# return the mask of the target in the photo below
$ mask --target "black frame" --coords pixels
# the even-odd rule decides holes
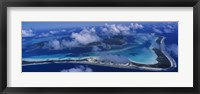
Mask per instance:
[[[49,94],[50,93],[54,93],[65,94],[63,93],[73,94],[92,93],[90,94],[97,93],[107,93],[130,94],[134,93],[137,94],[171,94],[198,94],[200,93],[200,89],[199,85],[200,81],[200,66],[198,57],[200,52],[199,53],[200,37],[200,32],[200,0],[98,0],[100,1],[94,0],[4,0],[0,1],[0,56],[0,92],[6,94],[18,94],[45,93]],[[164,87],[146,87],[142,88],[136,87],[131,88],[121,87],[116,88],[112,87],[102,87],[104,88],[96,87],[97,88],[92,87],[82,88],[84,87],[72,88],[73,87],[66,88],[50,87],[52,88],[42,87],[33,88],[29,87],[16,87],[18,88],[12,87],[7,87],[7,7],[69,7],[67,6],[76,7],[80,6],[89,7],[87,6],[94,7],[115,7],[169,7],[193,7],[193,37],[193,49],[194,47],[193,53],[194,57],[193,58],[193,72],[194,76],[193,77],[193,81],[194,87],[187,88],[187,87],[181,88],[183,87],[172,87],[168,88]]]

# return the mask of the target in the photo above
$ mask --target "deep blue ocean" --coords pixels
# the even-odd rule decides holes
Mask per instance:
[[[118,68],[103,66],[92,65],[86,64],[76,64],[72,63],[74,64],[70,63],[51,63],[53,64],[48,64],[34,65],[26,66],[22,66],[22,72],[60,72],[65,69],[76,68],[74,67],[81,66],[88,67],[92,69],[92,72],[157,72],[155,71],[140,70],[128,69],[122,68]],[[168,70],[168,72],[173,72],[178,70],[174,69],[172,70]],[[162,71],[157,71],[160,72]]]

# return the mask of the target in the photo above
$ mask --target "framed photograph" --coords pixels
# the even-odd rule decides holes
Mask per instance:
[[[145,94],[192,94],[199,94],[199,61],[198,57],[199,43],[199,19],[200,5],[199,0],[114,0],[103,0],[99,1],[95,0],[47,0],[43,1],[39,0],[32,1],[26,0],[8,0],[6,1],[1,1],[1,17],[0,21],[1,33],[1,40],[0,44],[1,52],[0,64],[1,68],[0,73],[1,93],[11,94],[12,93],[23,94],[36,93],[58,93],[62,94],[67,93],[71,94],[94,93],[100,92],[108,94],[118,92],[124,94],[130,94],[134,93]]]

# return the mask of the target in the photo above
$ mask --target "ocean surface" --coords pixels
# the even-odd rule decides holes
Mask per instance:
[[[62,70],[67,70],[72,69],[76,70],[80,69],[80,66],[91,69],[91,71],[79,70],[81,71],[69,71],[72,72],[162,72],[160,71],[143,70],[132,69],[118,68],[113,67],[101,66],[94,65],[84,64],[76,64],[72,63],[74,64],[70,63],[53,63],[51,64],[46,64],[34,65],[22,66],[22,72],[63,72],[61,71],[66,72],[70,72],[68,71],[64,71]],[[173,70],[168,70],[168,72],[174,72],[178,70],[176,69],[171,69]]]
[[[178,49],[178,23],[176,22],[169,23],[165,22],[139,22],[134,28],[141,25],[145,28],[139,29],[132,29],[132,28],[129,22],[121,23],[117,26],[113,25],[107,26],[108,25],[98,26],[93,27],[91,26],[87,27],[86,32],[85,29],[79,28],[66,29],[69,33],[59,29],[51,30],[41,30],[35,31],[35,34],[31,34],[34,36],[28,37],[26,36],[22,38],[22,61],[37,61],[60,60],[64,60],[69,59],[67,60],[77,59],[75,60],[91,57],[98,57],[112,59],[116,61],[120,61],[120,63],[127,61],[127,60],[141,64],[155,64],[159,61],[156,60],[158,56],[155,53],[151,48],[151,46],[155,46],[155,40],[160,36],[165,37],[164,43],[166,47],[165,48],[166,52],[175,60],[177,67],[178,65],[178,52],[175,51]],[[22,63],[22,72],[151,72],[151,70],[131,69],[119,68],[104,66],[86,64],[72,63],[52,63],[38,64],[34,64],[27,65]],[[96,38],[97,41],[100,36],[101,41],[107,38],[113,37],[119,37],[123,36],[124,40],[119,39],[111,40],[117,43],[123,40],[124,44],[129,44],[122,47],[116,47],[112,45],[107,45],[107,49],[102,46],[94,46],[96,45],[91,46],[86,42]],[[110,29],[111,32],[107,35],[102,33],[101,28],[105,28],[105,27]],[[169,72],[178,72],[178,67],[166,71]],[[81,45],[80,47],[71,47],[71,45],[76,45],[77,41],[79,41]],[[120,32],[123,31],[121,35],[112,35],[112,33]],[[75,36],[79,36],[78,38],[82,38],[82,40],[78,40],[74,41],[76,38],[71,38]],[[92,37],[85,42],[81,41],[86,39],[88,39],[82,36]],[[67,40],[68,44],[63,44],[63,40]],[[25,34],[34,33],[34,31],[27,31],[29,33]],[[91,49],[95,49],[99,51],[91,51]],[[130,31],[125,31],[128,27]],[[70,43],[70,47],[69,47],[63,48],[67,45],[68,47]],[[94,40],[96,42],[90,42],[92,43],[99,42]],[[160,72],[162,71],[154,71],[153,72]],[[108,50],[109,46],[112,48]],[[119,30],[115,30],[118,28]]]

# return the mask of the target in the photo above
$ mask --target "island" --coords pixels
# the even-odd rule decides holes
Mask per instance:
[[[23,60],[23,66],[34,64],[44,64],[49,63],[47,64],[54,63],[73,63],[88,64],[102,66],[114,67],[119,68],[126,68],[130,69],[141,70],[146,69],[144,70],[149,70],[154,71],[152,70],[159,71],[163,71],[176,67],[175,65],[176,65],[175,61],[167,54],[166,53],[164,50],[165,49],[163,45],[164,45],[164,40],[165,38],[161,36],[160,36],[156,39],[156,43],[160,46],[158,47],[153,47],[152,50],[157,56],[156,61],[157,59],[157,63],[153,64],[142,64],[135,62],[130,61],[126,63],[120,64],[116,63],[111,61],[111,62],[99,60],[98,58],[92,57],[80,59],[68,59],[54,60],[38,61],[27,61]],[[111,43],[113,44],[115,42],[109,42],[111,45]],[[116,41],[116,40],[117,39],[113,40]],[[99,43],[94,43],[97,44]],[[118,41],[117,43],[119,43]]]

